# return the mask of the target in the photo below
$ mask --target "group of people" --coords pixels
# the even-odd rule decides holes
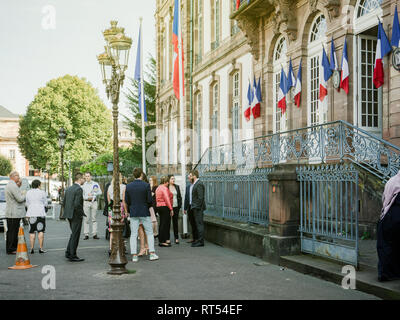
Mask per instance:
[[[20,226],[21,220],[26,218],[29,219],[30,231],[29,229],[30,247],[30,253],[34,255],[34,246],[36,238],[36,234],[38,234],[39,246],[39,253],[47,253],[43,248],[44,240],[44,235],[46,224],[47,196],[45,191],[40,190],[41,183],[38,179],[33,181],[30,190],[25,190],[21,189],[22,181],[17,171],[14,171],[9,175],[10,179],[5,189],[6,207],[6,212],[5,212],[7,228],[6,239],[6,254],[16,254],[18,243],[18,231]]]
[[[179,187],[175,182],[175,176],[162,176],[159,185],[157,177],[153,176],[148,180],[146,175],[140,167],[133,170],[134,180],[128,184],[123,183],[122,175],[118,181],[112,181],[105,186],[104,194],[105,198],[105,214],[107,218],[108,230],[110,234],[110,247],[109,254],[111,254],[111,245],[113,236],[112,223],[114,203],[114,185],[118,182],[120,192],[119,197],[122,219],[130,229],[130,250],[133,262],[137,262],[140,256],[149,255],[149,260],[153,261],[159,259],[155,252],[155,238],[158,238],[158,246],[163,247],[171,247],[170,230],[172,221],[175,244],[179,244],[179,236],[178,223],[179,213],[182,207],[182,195]],[[75,262],[85,260],[77,257],[77,252],[82,224],[84,222],[84,240],[89,239],[89,221],[93,222],[92,233],[94,239],[98,239],[96,217],[97,207],[96,198],[101,193],[101,189],[97,182],[91,180],[90,173],[76,173],[75,178],[75,184],[66,190],[63,203],[63,218],[70,222],[71,234],[65,254],[66,258]],[[184,213],[188,215],[192,230],[193,239],[190,241],[193,247],[199,247],[204,246],[204,232],[203,213],[205,209],[205,187],[199,179],[199,172],[193,169],[188,176],[190,183],[186,188],[185,194]],[[139,236],[140,242],[140,249],[138,253],[137,242]],[[159,225],[157,219],[157,214],[159,218]]]

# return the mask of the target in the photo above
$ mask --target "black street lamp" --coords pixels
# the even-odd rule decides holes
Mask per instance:
[[[62,185],[61,189],[60,202],[62,205],[64,198],[64,148],[66,141],[67,134],[64,128],[60,128],[59,131],[59,144],[61,156],[61,179]],[[63,207],[61,204],[60,213],[61,218],[62,216],[63,211]]]
[[[112,111],[113,117],[113,177],[115,182],[113,188],[114,199],[113,206],[113,217],[111,226],[113,231],[113,239],[111,245],[111,253],[109,261],[110,269],[109,274],[119,275],[128,273],[126,267],[127,261],[124,250],[124,242],[122,237],[122,233],[124,226],[122,220],[120,204],[120,186],[118,182],[120,173],[119,162],[118,122],[118,106],[120,89],[123,85],[125,76],[124,74],[127,69],[128,65],[129,52],[132,44],[132,40],[124,34],[124,28],[117,27],[117,21],[111,21],[111,27],[103,32],[106,44],[104,53],[100,54],[97,58],[101,67],[103,82],[105,84],[107,96],[111,101],[113,105]]]

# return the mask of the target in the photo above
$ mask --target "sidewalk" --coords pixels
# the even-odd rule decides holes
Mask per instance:
[[[360,266],[356,274],[356,289],[363,292],[372,294],[383,299],[393,299],[400,300],[400,280],[385,282],[380,282],[376,279],[378,278],[377,265],[378,261],[376,249],[376,240],[360,240]],[[345,274],[341,273],[344,264],[315,256],[307,254],[281,257],[281,265],[303,273],[315,276],[340,285]]]
[[[100,213],[97,217],[100,240],[91,239],[84,241],[81,236],[77,254],[86,260],[79,263],[68,262],[64,256],[65,249],[70,233],[68,222],[46,219],[45,249],[49,251],[41,256],[36,249],[35,254],[29,256],[31,263],[39,267],[26,270],[8,270],[15,262],[15,255],[5,255],[4,237],[0,235],[0,300],[17,299],[25,300],[70,299],[74,300],[85,299],[111,300],[115,299],[188,300],[221,300],[250,300],[304,299],[319,300],[323,299],[334,300],[377,300],[375,296],[355,290],[344,290],[341,286],[268,263],[260,259],[206,242],[205,247],[193,248],[182,239],[181,244],[166,248],[155,247],[160,260],[150,262],[147,257],[140,258],[138,263],[130,262],[131,254],[127,255],[128,263],[126,268],[136,273],[119,276],[108,275],[108,241],[104,239],[105,219]],[[47,265],[54,266],[56,273],[56,290],[43,290],[42,282],[46,274],[42,273],[42,268]],[[25,228],[25,237],[28,241],[28,228]]]

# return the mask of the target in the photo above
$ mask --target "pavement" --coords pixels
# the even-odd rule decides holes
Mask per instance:
[[[84,262],[76,263],[67,261],[64,256],[65,249],[70,233],[67,221],[46,219],[45,248],[49,252],[39,255],[37,243],[35,254],[29,256],[32,264],[39,266],[26,270],[9,270],[8,267],[15,264],[15,255],[5,255],[5,239],[0,233],[0,299],[45,300],[119,299],[184,300],[264,300],[291,299],[302,300],[306,299],[349,300],[374,300],[378,297],[355,290],[346,290],[336,284],[276,265],[270,264],[260,259],[206,242],[205,247],[193,248],[181,238],[181,244],[166,248],[156,247],[156,252],[161,258],[157,261],[149,261],[147,257],[143,257],[136,263],[130,261],[126,266],[132,273],[121,276],[112,276],[105,273],[111,268],[108,264],[108,241],[104,238],[105,219],[99,212],[98,219],[100,240],[91,239],[84,241],[82,235],[78,250],[78,256],[84,258]],[[56,274],[55,289],[43,289],[42,282],[46,282],[47,275],[45,266],[53,266]],[[28,228],[25,226],[25,239],[28,240]],[[132,255],[126,255],[129,261]]]

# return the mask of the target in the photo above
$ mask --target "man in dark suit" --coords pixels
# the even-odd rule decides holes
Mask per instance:
[[[84,259],[79,258],[76,253],[78,245],[81,232],[82,222],[83,216],[85,216],[83,206],[83,190],[81,186],[85,181],[82,173],[76,173],[74,182],[75,181],[73,185],[66,189],[63,204],[63,219],[68,219],[72,233],[71,234],[65,254],[65,256],[69,261],[76,262],[84,261]]]
[[[130,238],[130,246],[133,262],[138,262],[137,247],[137,240],[139,224],[142,223],[147,236],[150,255],[149,260],[152,261],[160,259],[155,253],[154,244],[154,238],[151,218],[149,209],[153,202],[153,199],[151,193],[150,185],[142,180],[142,174],[143,172],[141,168],[134,168],[133,175],[135,179],[132,183],[127,185],[125,193],[125,206],[126,212],[129,212],[130,218],[131,237]]]
[[[193,213],[193,211],[190,206],[190,191],[192,184],[192,175],[190,172],[188,176],[190,182],[186,186],[185,194],[184,213],[188,215],[188,217],[192,232],[192,240],[188,241],[188,243],[193,243],[197,241],[198,237],[198,233],[196,224],[195,219]]]
[[[189,202],[191,210],[192,210],[197,229],[198,235],[197,241],[193,242],[191,246],[194,247],[200,247],[204,246],[204,232],[203,213],[206,208],[205,201],[205,187],[203,183],[199,179],[199,174],[197,170],[191,170],[191,176],[192,186],[190,187],[189,196]]]

